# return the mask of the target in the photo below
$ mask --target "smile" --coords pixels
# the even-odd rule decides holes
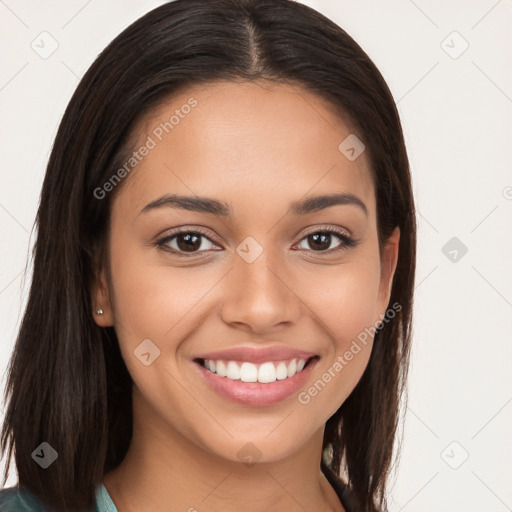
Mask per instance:
[[[295,358],[288,361],[272,362],[272,361],[256,364],[246,361],[242,362],[234,361],[229,361],[225,362],[221,360],[203,359],[203,366],[210,371],[222,377],[233,380],[240,380],[243,382],[250,382],[269,383],[290,378],[302,371],[308,360]]]
[[[219,396],[232,402],[249,406],[269,406],[280,402],[296,393],[305,386],[310,375],[319,360],[319,356],[314,356],[307,359],[299,359],[295,358],[283,361],[268,361],[257,363],[246,361],[240,361],[200,358],[194,360],[194,365],[198,370],[201,377],[199,381],[205,384],[208,389],[212,390]]]

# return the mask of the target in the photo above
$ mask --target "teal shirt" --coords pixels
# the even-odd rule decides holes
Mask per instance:
[[[96,512],[118,512],[111,498],[106,489],[101,482],[96,496]]]
[[[17,487],[11,487],[0,490],[0,512],[36,512],[44,510],[40,502],[32,495],[19,493]],[[95,504],[95,512],[118,512],[111,498],[103,484],[101,482],[96,495]]]
[[[19,493],[17,487],[13,487],[0,490],[0,512],[46,512],[39,501],[32,495],[23,495]],[[347,484],[338,477],[327,467],[322,462],[322,470],[338,496],[346,512],[358,512],[358,508],[355,503],[352,493]],[[94,512],[118,512],[108,492],[102,483],[100,483],[96,495]]]

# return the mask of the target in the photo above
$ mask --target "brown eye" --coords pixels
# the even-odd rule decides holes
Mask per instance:
[[[304,249],[316,252],[334,252],[351,247],[356,245],[356,242],[349,236],[337,230],[331,229],[324,229],[306,235],[301,241],[307,241],[308,247],[301,247]],[[335,238],[341,241],[333,248],[331,245]]]
[[[317,234],[313,234],[306,237],[310,246],[314,250],[319,250],[321,251],[329,249],[331,244],[332,235],[328,233],[319,233]]]
[[[211,250],[211,245],[209,248],[208,244],[214,245],[212,241],[204,234],[200,232],[191,230],[176,232],[158,241],[157,245],[172,253],[179,255],[187,255],[187,253],[191,255],[209,250]]]
[[[189,252],[193,252],[201,247],[202,241],[202,236],[194,233],[181,233],[175,236],[178,249],[182,251]]]

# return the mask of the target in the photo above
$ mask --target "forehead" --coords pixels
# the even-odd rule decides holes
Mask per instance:
[[[263,209],[279,200],[287,204],[304,196],[323,193],[346,192],[355,194],[365,202],[371,216],[375,207],[374,188],[365,152],[352,162],[339,149],[340,144],[354,132],[348,123],[338,116],[331,105],[320,97],[297,86],[264,82],[217,82],[188,88],[162,102],[143,117],[134,130],[135,150],[145,144],[151,148],[137,165],[121,195],[129,195],[133,206],[142,206],[159,195],[176,192],[217,197],[231,203],[248,201],[251,196]]]

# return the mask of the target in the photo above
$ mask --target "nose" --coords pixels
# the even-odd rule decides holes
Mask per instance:
[[[224,322],[232,327],[245,330],[260,335],[267,333],[272,334],[286,326],[290,326],[298,321],[303,307],[303,303],[294,288],[296,278],[290,270],[286,268],[284,263],[277,264],[276,258],[269,258],[269,251],[265,250],[255,261],[249,263],[237,255],[235,257],[234,267],[227,277],[225,284],[225,292],[221,310],[221,316]]]

